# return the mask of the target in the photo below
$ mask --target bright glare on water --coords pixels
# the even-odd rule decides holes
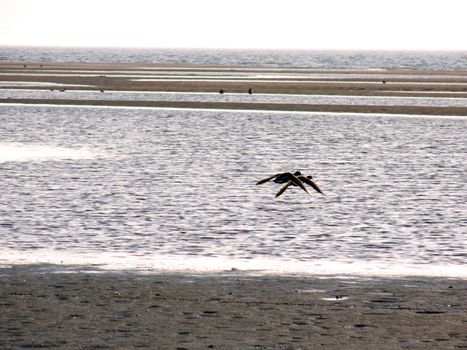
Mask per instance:
[[[34,263],[38,262],[103,264],[109,268],[221,271],[232,267],[286,273],[412,274],[466,276],[467,249],[466,158],[467,120],[462,118],[415,117],[305,113],[251,112],[78,107],[4,106],[0,107],[0,173],[2,180],[2,198],[0,202],[0,263]],[[270,182],[256,187],[256,181],[278,172],[296,170],[312,175],[326,195],[315,194],[310,198],[301,189],[291,188],[276,200],[274,196],[281,185]]]
[[[63,160],[67,159],[71,160],[84,159],[91,159],[95,157],[94,153],[88,150],[82,149],[73,149],[43,145],[29,145],[10,143],[12,144],[4,144],[0,143],[0,163],[9,162],[17,162],[40,161]]]

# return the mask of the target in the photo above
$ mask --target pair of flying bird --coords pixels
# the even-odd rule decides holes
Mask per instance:
[[[311,196],[311,194],[305,186],[307,184],[314,188],[317,192],[324,195],[324,194],[315,182],[311,181],[312,177],[311,175],[305,176],[299,171],[294,172],[296,173],[287,172],[273,175],[265,179],[258,181],[256,185],[262,184],[272,180],[276,183],[285,184],[277,193],[275,197],[277,197],[284,193],[286,189],[290,186],[297,186],[304,190],[307,194]]]

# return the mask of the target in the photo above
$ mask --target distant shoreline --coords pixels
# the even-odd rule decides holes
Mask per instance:
[[[69,105],[96,105],[174,108],[186,108],[321,112],[368,113],[426,115],[467,116],[467,107],[411,106],[303,104],[238,102],[215,102],[108,100],[78,100],[67,98],[65,90],[116,91],[204,92],[245,93],[251,88],[254,93],[271,94],[346,95],[350,96],[433,97],[467,98],[467,71],[419,70],[325,69],[247,67],[214,65],[184,65],[117,63],[49,63],[0,61],[0,89],[15,89],[64,90],[63,98],[37,99],[24,99],[18,98],[0,99],[0,103],[46,104]],[[252,74],[256,79],[249,79]],[[250,74],[246,79],[244,74]]]

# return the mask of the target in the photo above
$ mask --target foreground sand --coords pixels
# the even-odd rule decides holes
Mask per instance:
[[[99,349],[149,348],[154,349],[434,349],[456,349],[467,348],[467,281],[446,279],[422,278],[392,279],[357,279],[265,276],[261,277],[242,276],[233,271],[222,276],[170,274],[144,275],[121,274],[51,273],[49,267],[45,273],[37,267],[0,268],[0,349],[32,348]]]
[[[67,90],[140,91],[203,92],[218,92],[221,88],[227,93],[246,93],[249,87],[256,93],[330,95],[387,96],[409,96],[467,98],[467,71],[365,70],[351,70],[275,69],[260,67],[210,66],[180,65],[79,63],[0,62],[0,83],[2,88],[57,89],[57,83]],[[332,112],[379,113],[467,116],[467,107],[367,106],[311,104],[253,103],[150,101],[71,100],[65,93],[61,99],[0,99],[0,103],[104,105],[191,108],[242,109]],[[254,78],[245,80],[245,73],[253,74]],[[228,78],[216,78],[223,74]],[[383,82],[381,78],[382,73],[385,77]]]

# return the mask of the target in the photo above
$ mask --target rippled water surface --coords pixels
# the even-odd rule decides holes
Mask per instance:
[[[0,98],[25,99],[58,99],[81,100],[128,100],[151,101],[178,101],[211,102],[273,103],[294,104],[369,105],[402,106],[424,106],[467,107],[467,98],[457,97],[453,98],[435,97],[392,97],[358,96],[320,95],[266,94],[230,93],[218,94],[220,93],[162,92],[126,92],[108,91],[103,93],[99,91],[88,91],[70,90],[63,92],[56,90],[52,91],[48,90],[4,89],[0,89]]]
[[[467,69],[467,52],[457,51],[356,51],[322,50],[241,50],[203,49],[147,49],[125,48],[76,48],[30,47],[0,47],[0,60],[47,62],[137,62],[179,64],[223,64],[249,66],[284,67],[329,68],[351,68],[426,69]]]
[[[103,262],[110,265],[149,270],[165,267],[220,269],[234,267],[291,272],[342,272],[409,273],[467,275],[462,267],[467,263],[466,144],[467,120],[462,118],[259,112],[243,112],[86,107],[9,106],[0,107],[0,174],[2,178],[2,197],[0,201],[0,262],[74,261]],[[311,198],[297,188],[288,189],[278,200],[273,197],[281,186],[270,182],[256,187],[255,182],[274,173],[298,169],[313,176],[326,195],[313,194]]]

